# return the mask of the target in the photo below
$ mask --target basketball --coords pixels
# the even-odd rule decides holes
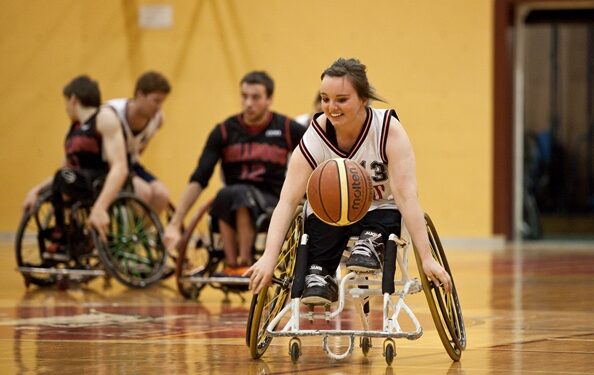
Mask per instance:
[[[349,159],[338,158],[328,160],[317,166],[310,176],[307,186],[307,200],[314,213],[319,219],[328,224],[338,226],[345,226],[356,222],[365,216],[373,200],[373,192],[371,178],[364,168],[357,163]]]

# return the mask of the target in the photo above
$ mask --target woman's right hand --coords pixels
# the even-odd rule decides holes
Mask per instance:
[[[277,260],[272,256],[267,256],[266,251],[260,259],[247,270],[242,276],[250,276],[249,288],[253,294],[258,294],[263,288],[267,286],[271,283],[274,270],[276,266]]]

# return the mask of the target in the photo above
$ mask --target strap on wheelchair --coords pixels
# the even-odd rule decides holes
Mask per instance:
[[[298,298],[302,295],[305,285],[305,275],[307,271],[308,253],[308,249],[307,247],[308,235],[303,233],[300,245],[297,250],[296,259],[295,271],[293,283],[291,289],[291,298]]]
[[[395,235],[391,235],[386,245],[384,257],[384,266],[382,278],[382,293],[394,294],[395,289],[394,280],[396,265],[396,256],[397,248],[395,239]]]

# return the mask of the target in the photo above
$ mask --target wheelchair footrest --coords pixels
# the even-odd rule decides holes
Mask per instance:
[[[105,275],[105,271],[101,269],[88,269],[90,270],[82,269],[53,268],[33,267],[18,267],[17,269],[19,272],[27,274],[32,273],[59,275],[82,276],[101,276]]]
[[[267,334],[274,337],[290,337],[313,336],[353,336],[369,337],[392,338],[405,338],[411,340],[416,340],[422,336],[422,328],[417,331],[411,332],[392,332],[380,331],[358,330],[305,330],[289,331],[291,330],[283,331],[271,331],[267,330]]]
[[[197,284],[217,283],[221,284],[230,285],[248,285],[250,279],[246,277],[189,277],[185,278],[182,278],[186,281]]]

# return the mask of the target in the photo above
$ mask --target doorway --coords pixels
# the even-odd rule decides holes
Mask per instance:
[[[559,239],[594,240],[594,2],[567,2],[527,3],[516,5],[514,22],[513,107],[514,170],[513,175],[513,238],[518,239]]]

